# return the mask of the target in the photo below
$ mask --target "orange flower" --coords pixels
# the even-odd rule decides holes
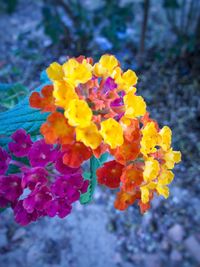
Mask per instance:
[[[122,211],[126,209],[135,202],[135,200],[139,198],[139,196],[137,192],[129,193],[125,192],[127,191],[122,190],[121,191],[117,193],[116,198],[114,205],[115,208]]]
[[[140,128],[139,120],[137,119],[131,119],[124,117],[122,117],[120,121],[121,124],[123,128],[124,132],[124,136],[129,142],[138,140],[141,137]]]
[[[73,142],[74,140],[74,138],[75,132],[73,127],[69,125],[67,120],[62,113],[56,112],[55,112],[48,116],[47,121],[47,122],[42,125],[41,128],[41,132],[45,139],[46,143],[51,144],[59,143],[62,144],[69,144]]]
[[[145,204],[140,200],[138,203],[138,206],[139,204],[141,214],[143,214],[149,210],[151,206],[150,207],[150,202],[149,202]]]
[[[126,192],[132,192],[136,187],[140,186],[143,180],[143,171],[139,166],[139,164],[132,164],[130,165],[124,169],[124,170],[121,177],[122,187]]]
[[[101,155],[105,153],[108,149],[109,146],[103,143],[101,143],[99,147],[94,150],[93,149],[93,153],[96,158],[100,158]]]
[[[124,165],[129,161],[131,161],[135,160],[138,156],[140,152],[140,139],[139,139],[134,142],[130,142],[125,139],[123,144],[115,149],[110,149],[110,153],[115,157],[116,161]]]
[[[44,112],[54,112],[56,109],[56,107],[54,103],[53,90],[53,85],[47,85],[43,87],[41,91],[41,95],[37,92],[33,92],[30,97],[29,102],[30,102],[30,106],[34,108],[38,108],[42,110]]]
[[[84,143],[79,142],[75,142],[75,143],[68,145],[63,145],[62,147],[62,151],[66,153],[64,154],[63,159],[63,163],[68,166],[74,168],[80,167],[80,166],[84,161],[89,159],[92,155],[92,150],[88,147],[83,144]]]
[[[84,62],[82,61],[85,60],[92,65],[93,64],[93,60],[92,57],[88,57],[86,58],[85,56],[81,55],[78,57],[76,57],[76,60],[80,63]]]
[[[145,113],[145,114],[141,119],[142,124],[145,126],[150,122],[154,122],[156,130],[159,131],[159,126],[157,122],[155,120],[151,119],[148,112]]]

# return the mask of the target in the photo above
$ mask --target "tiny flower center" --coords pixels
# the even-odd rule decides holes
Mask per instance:
[[[42,159],[46,159],[46,155],[43,153],[42,152],[41,157]]]

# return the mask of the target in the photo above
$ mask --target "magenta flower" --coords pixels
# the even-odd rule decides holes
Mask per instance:
[[[5,173],[7,170],[9,165],[10,159],[10,157],[7,152],[0,147],[0,175],[5,174]]]
[[[38,212],[36,210],[29,214],[23,206],[23,202],[21,199],[16,205],[13,210],[14,210],[14,213],[15,221],[19,224],[23,226],[25,226],[29,224],[30,222],[35,221],[43,214],[41,214]]]
[[[59,199],[58,202],[59,206],[58,210],[58,214],[57,215],[61,218],[63,218],[70,214],[71,210],[72,210],[72,206],[64,199]]]
[[[77,190],[81,190],[82,186],[83,186],[84,180],[82,176],[83,175],[81,175],[77,173],[78,174],[70,175],[68,179],[68,184],[69,182],[70,186],[76,188]]]
[[[16,175],[10,175],[8,176],[0,176],[0,196],[2,203],[4,200],[5,204],[7,202],[15,202],[19,198],[23,191],[21,185],[21,178]]]
[[[36,141],[32,146],[28,154],[28,156],[31,166],[36,167],[43,167],[50,163],[54,162],[56,158],[57,152],[52,145],[46,144],[44,140],[42,139],[43,140]]]
[[[5,207],[10,205],[14,212],[14,216],[17,223],[24,226],[44,216],[49,216],[51,217],[58,216],[62,218],[66,217],[72,211],[72,203],[80,199],[80,195],[86,192],[89,185],[89,181],[82,178],[82,167],[72,168],[63,163],[63,156],[66,151],[63,153],[57,148],[55,149],[53,145],[46,144],[43,138],[33,143],[31,140],[29,135],[23,130],[17,130],[12,136],[13,141],[9,145],[10,152],[12,152],[15,157],[22,157],[26,156],[31,166],[30,167],[15,159],[12,160],[8,153],[0,147],[0,207]],[[9,163],[15,165],[21,170],[20,176],[14,174],[6,176],[4,175],[8,168]],[[26,196],[22,195],[25,188],[30,190],[25,190]]]
[[[56,196],[60,198],[66,198],[68,201],[68,203],[71,203],[79,199],[80,197],[80,193],[76,187],[72,187],[74,186],[70,183],[70,177],[68,176],[60,176],[62,177],[58,177],[54,183],[53,183],[51,187],[52,191],[55,195]],[[75,176],[74,178],[76,179]]]
[[[58,199],[53,199],[46,204],[46,209],[45,207],[46,212],[49,217],[55,217],[57,215],[59,208],[59,204]]]
[[[111,107],[120,107],[124,105],[123,96],[124,98],[125,92],[124,91],[120,91],[119,94],[120,97],[111,102]]]
[[[2,208],[4,208],[11,202],[9,201],[3,197],[0,196],[0,207]]]
[[[117,88],[117,84],[115,83],[114,79],[113,79],[110,77],[108,77],[105,82],[102,88],[103,93],[106,94],[111,91]]]
[[[48,179],[48,172],[42,167],[31,167],[33,168],[22,167],[21,170],[23,174],[22,177],[22,187],[24,188],[28,187],[30,190],[34,190],[36,186],[41,185],[39,186],[44,185],[47,183]]]
[[[41,186],[43,187],[38,187],[33,190],[28,196],[28,197],[23,200],[23,206],[28,213],[32,213],[36,210],[37,211],[43,212],[48,202],[52,200],[52,195],[50,189],[46,186]]]
[[[81,194],[83,194],[87,192],[89,184],[89,180],[84,180],[83,184],[81,188]]]
[[[72,210],[72,206],[70,205],[66,199],[57,198],[59,199],[55,199],[48,203],[46,207],[46,211],[48,216],[53,217],[57,215],[61,218],[63,218],[70,214],[71,210]]]
[[[25,130],[21,129],[19,129],[11,136],[14,142],[11,142],[7,145],[9,146],[9,150],[17,157],[22,157],[27,156],[28,153],[32,145],[32,141],[29,134],[27,134]]]
[[[76,173],[69,176],[66,176],[68,175],[58,177],[51,187],[52,192],[56,197],[63,198],[67,199],[68,203],[72,203],[76,201],[80,198],[80,194],[83,193],[87,192],[89,181],[84,181],[82,176],[80,173]]]

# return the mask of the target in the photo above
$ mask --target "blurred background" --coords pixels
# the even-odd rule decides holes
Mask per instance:
[[[124,69],[131,68],[139,75],[138,91],[145,99],[152,116],[157,119],[161,126],[166,124],[172,128],[174,137],[173,142],[174,149],[182,151],[183,161],[175,170],[176,177],[171,187],[171,196],[167,201],[160,198],[153,201],[152,209],[142,217],[136,207],[130,207],[126,212],[119,212],[113,209],[114,193],[101,187],[96,188],[93,202],[87,206],[75,205],[73,214],[62,220],[45,218],[24,228],[20,227],[14,223],[11,210],[7,210],[0,215],[0,267],[69,267],[163,267],[200,267],[200,128],[200,0],[194,0],[4,0],[0,0],[0,112],[11,108],[32,90],[41,84],[41,72],[53,61],[64,62],[68,56],[92,56],[96,60],[104,53],[114,53],[121,62]]]

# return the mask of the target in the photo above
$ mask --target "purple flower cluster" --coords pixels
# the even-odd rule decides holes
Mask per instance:
[[[22,157],[27,156],[30,149],[32,145],[32,141],[31,140],[30,135],[26,134],[26,131],[22,129],[19,129],[11,136],[13,141],[9,143],[9,150],[17,157]]]
[[[71,212],[72,204],[79,199],[81,194],[87,192],[89,181],[83,179],[81,168],[71,168],[63,164],[62,158],[63,154],[58,149],[51,145],[46,144],[43,139],[35,142],[33,142],[28,134],[23,130],[17,130],[12,136],[13,141],[9,145],[9,149],[12,154],[20,160],[18,161],[14,160],[6,151],[0,148],[0,207],[5,207],[9,204],[13,209],[16,222],[22,225],[26,225],[33,221],[36,221],[39,217],[46,216],[54,217],[56,215],[63,218]],[[19,166],[19,173],[15,174],[6,174],[9,164]],[[19,158],[26,156],[30,165],[26,165]]]
[[[10,157],[7,152],[0,147],[0,175],[4,174],[8,169],[9,164],[10,160]]]

